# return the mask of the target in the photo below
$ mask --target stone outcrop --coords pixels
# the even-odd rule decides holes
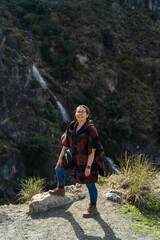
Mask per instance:
[[[118,204],[122,203],[123,200],[126,199],[127,195],[120,191],[116,190],[112,190],[108,192],[104,192],[104,196],[105,196],[107,200],[117,203],[120,203]]]
[[[84,198],[85,196],[85,194],[78,188],[77,188],[73,185],[69,186],[66,186],[65,189],[65,197],[60,197],[51,195],[47,192],[42,193],[34,196],[33,197],[29,203],[29,213],[31,214],[33,213],[44,212],[52,208],[57,207],[68,204],[73,202]]]
[[[91,73],[91,77],[92,81],[96,84],[97,88],[97,89],[104,90],[109,90],[109,92],[113,93],[116,89],[117,84],[118,86],[118,76],[116,72],[110,69],[101,68],[101,69],[96,70],[95,72]]]

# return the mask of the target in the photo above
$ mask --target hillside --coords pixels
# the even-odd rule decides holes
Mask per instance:
[[[160,151],[160,113],[159,109],[160,95],[160,82],[159,78],[160,70],[160,27],[158,17],[158,12],[136,6],[132,9],[125,5],[124,1],[88,0],[60,1],[48,0],[21,0],[7,1],[3,0],[0,9],[1,13],[0,24],[0,68],[1,72],[0,79],[1,86],[0,91],[0,173],[2,180],[12,181],[11,189],[16,181],[26,175],[39,175],[47,178],[49,184],[55,184],[55,177],[51,174],[61,148],[60,137],[65,128],[56,102],[49,90],[58,98],[67,111],[68,115],[72,118],[72,113],[78,104],[87,104],[91,110],[91,116],[98,130],[104,149],[105,154],[116,161],[126,150],[130,154],[141,152],[149,155],[152,161],[158,165],[160,161],[159,155]],[[33,64],[37,67],[47,84],[49,89],[43,89],[33,74]],[[6,181],[1,188],[2,193],[8,183]]]

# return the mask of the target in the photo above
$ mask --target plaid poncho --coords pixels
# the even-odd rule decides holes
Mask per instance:
[[[75,130],[76,121],[72,121],[68,127],[68,128],[62,136],[61,138],[63,146],[67,147],[71,147],[75,142],[76,140],[77,147],[76,154],[75,152],[76,164],[76,174],[76,179],[78,183],[83,184],[92,182],[96,182],[99,174],[103,176],[104,176],[104,163],[102,158],[102,154],[103,148],[99,139],[97,131],[93,124],[89,121],[86,121],[86,122],[76,133]],[[92,149],[96,149],[95,153],[95,157],[93,162],[91,166],[91,175],[87,177],[84,174],[86,167],[88,159],[88,156],[92,153]],[[61,167],[66,170],[72,170],[72,168],[68,169],[65,168],[62,161]]]

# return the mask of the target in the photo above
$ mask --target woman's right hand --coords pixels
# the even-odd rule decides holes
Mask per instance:
[[[62,158],[59,158],[56,165],[58,167],[62,162]]]
[[[59,158],[56,165],[57,167],[62,163],[62,159],[65,153],[66,149],[68,149],[68,147],[64,147],[63,145],[61,152],[59,156]]]

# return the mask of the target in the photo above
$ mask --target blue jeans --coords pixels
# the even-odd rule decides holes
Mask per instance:
[[[66,173],[71,172],[63,169],[59,166],[57,167],[55,167],[56,174],[57,178],[57,185],[60,186],[65,186]],[[90,197],[90,201],[93,205],[94,204],[97,202],[97,198],[98,194],[96,186],[94,182],[90,182],[92,183],[87,183],[86,185],[88,189]]]

